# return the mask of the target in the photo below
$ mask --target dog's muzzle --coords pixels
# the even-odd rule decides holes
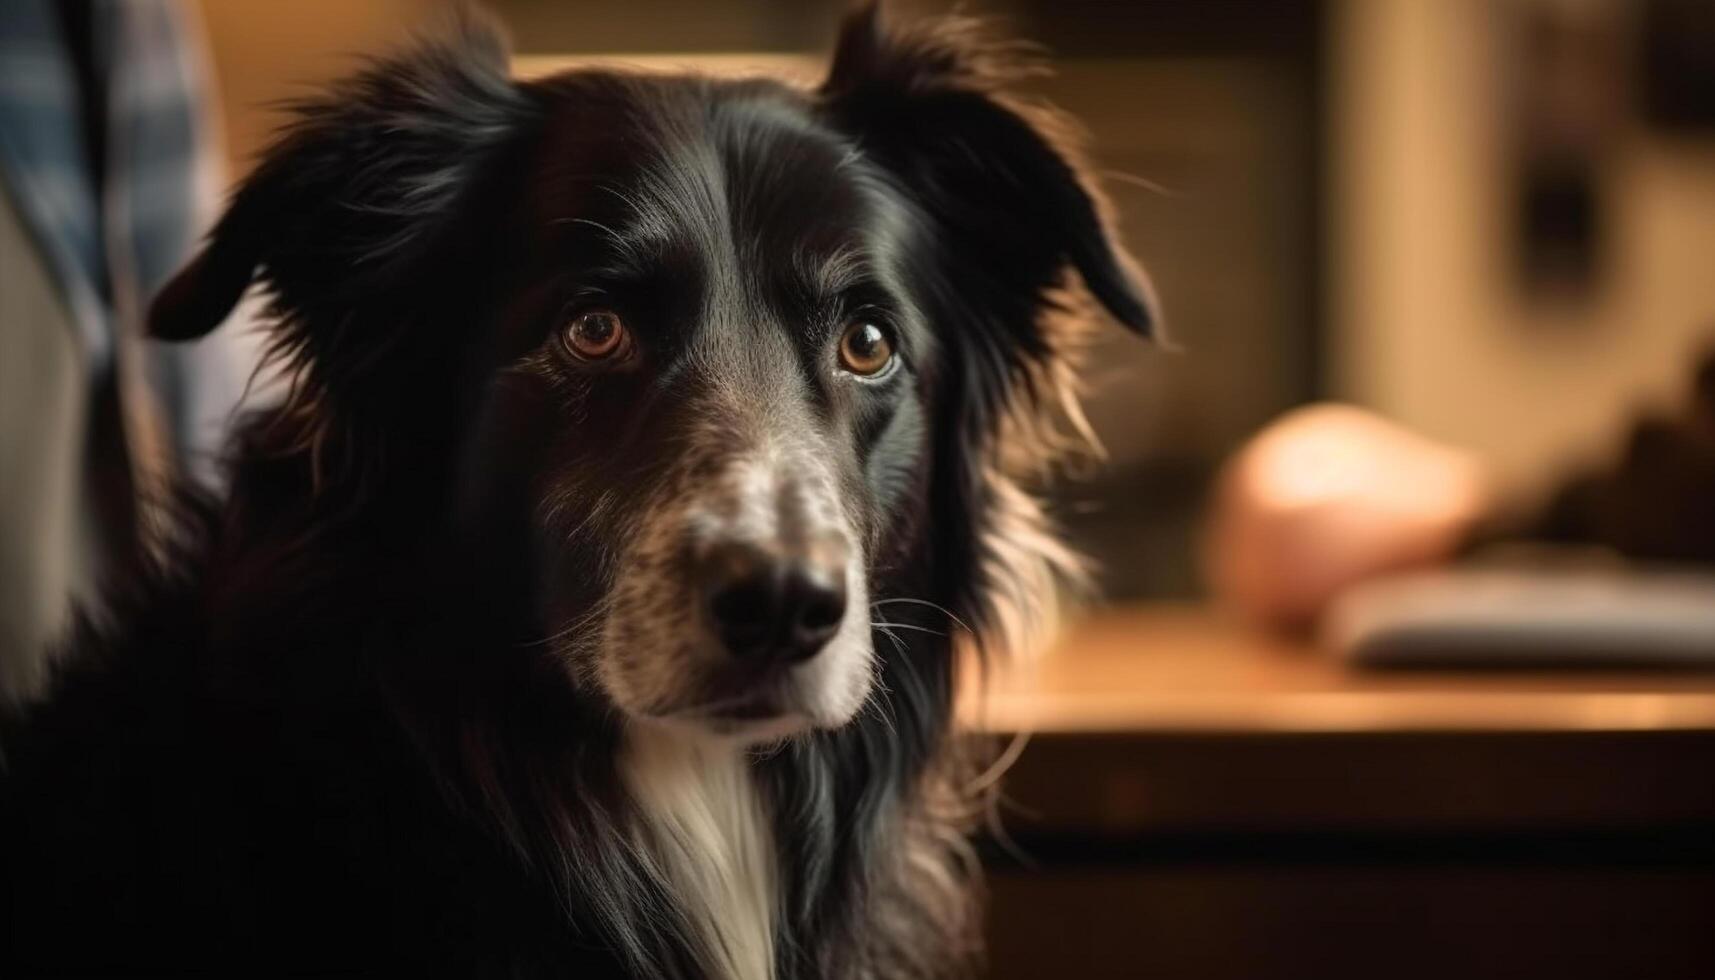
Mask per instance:
[[[864,551],[829,465],[809,451],[765,447],[732,455],[661,495],[631,543],[614,586],[598,658],[599,678],[619,706],[639,717],[661,719],[724,735],[763,739],[845,724],[861,706],[871,688],[873,657]]]

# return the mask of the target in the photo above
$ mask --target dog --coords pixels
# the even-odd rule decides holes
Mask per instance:
[[[1148,284],[1115,239],[1107,207],[1056,118],[1005,93],[1030,60],[958,19],[895,28],[871,4],[849,14],[820,85],[586,69],[518,82],[499,33],[476,17],[309,100],[235,194],[202,250],[155,300],[148,328],[168,340],[212,331],[254,283],[268,297],[272,358],[289,381],[282,403],[247,417],[235,433],[226,493],[184,493],[145,582],[131,583],[68,641],[50,695],[6,723],[6,972],[406,973],[520,977],[921,978],[961,975],[977,961],[979,872],[969,846],[977,755],[954,730],[962,648],[1008,651],[1077,566],[1025,482],[1068,444],[1072,359],[1096,307],[1141,335],[1156,321]]]

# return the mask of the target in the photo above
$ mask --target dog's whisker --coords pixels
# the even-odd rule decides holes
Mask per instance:
[[[598,603],[585,612],[575,617],[560,629],[539,639],[520,643],[524,647],[533,647],[551,645],[572,634],[580,632],[606,612],[606,604]]]
[[[944,632],[927,627],[910,624],[887,622],[889,623],[873,622],[870,625],[874,628],[895,628],[912,630],[939,636],[946,636]]]
[[[891,733],[897,733],[897,724],[891,688],[886,682],[881,661],[878,657],[871,665],[871,689],[865,700],[865,705],[874,704],[877,715],[888,726]],[[893,644],[899,656],[903,659],[907,656],[906,645],[897,635],[885,628],[879,629]]]
[[[874,601],[870,604],[872,608],[894,604],[908,604],[922,606],[932,609],[948,617],[950,621],[967,632],[976,632],[966,622],[944,606],[928,600],[906,597],[893,597]]]
[[[585,225],[596,229],[616,240],[620,238],[620,234],[607,224],[589,218],[573,217],[557,223]]]
[[[875,717],[887,726],[890,734],[897,734],[897,723],[892,698],[885,696],[891,694],[891,689],[886,683],[880,660],[878,659],[871,664],[871,687],[860,710],[873,710]],[[902,657],[906,652],[898,636],[882,631],[891,640]]]
[[[613,498],[613,491],[607,490],[601,493],[592,504],[582,520],[570,530],[565,533],[564,537],[568,542],[575,541],[579,535],[594,521],[605,513]]]
[[[895,646],[898,653],[905,655],[907,651],[906,646],[898,635],[890,631],[893,624],[872,623],[871,626],[890,640]]]

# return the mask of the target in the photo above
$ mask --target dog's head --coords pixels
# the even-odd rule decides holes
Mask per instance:
[[[845,724],[864,703],[879,672],[872,603],[907,589],[968,615],[996,556],[980,535],[1014,499],[999,477],[1003,420],[1050,396],[1062,349],[1046,314],[1068,268],[1118,321],[1145,332],[1151,320],[1145,287],[1112,240],[1097,197],[1055,136],[997,91],[996,51],[949,27],[890,34],[870,7],[847,22],[829,78],[813,91],[774,83],[582,70],[531,83],[508,79],[504,49],[480,28],[375,68],[310,105],[237,193],[203,253],[164,291],[151,314],[156,336],[191,337],[215,327],[257,275],[271,292],[280,354],[296,369],[296,388],[282,414],[316,462],[321,495],[350,500],[411,491],[423,504],[390,540],[407,552],[412,537],[459,540],[486,599],[514,608],[540,642],[524,655],[554,657],[577,686],[631,717],[756,740]]]

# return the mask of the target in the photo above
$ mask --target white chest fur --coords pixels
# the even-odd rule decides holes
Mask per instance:
[[[643,814],[640,849],[678,903],[706,970],[720,980],[769,980],[773,976],[774,924],[777,903],[774,836],[741,746],[705,740],[664,729],[638,726],[629,731],[622,770]]]

